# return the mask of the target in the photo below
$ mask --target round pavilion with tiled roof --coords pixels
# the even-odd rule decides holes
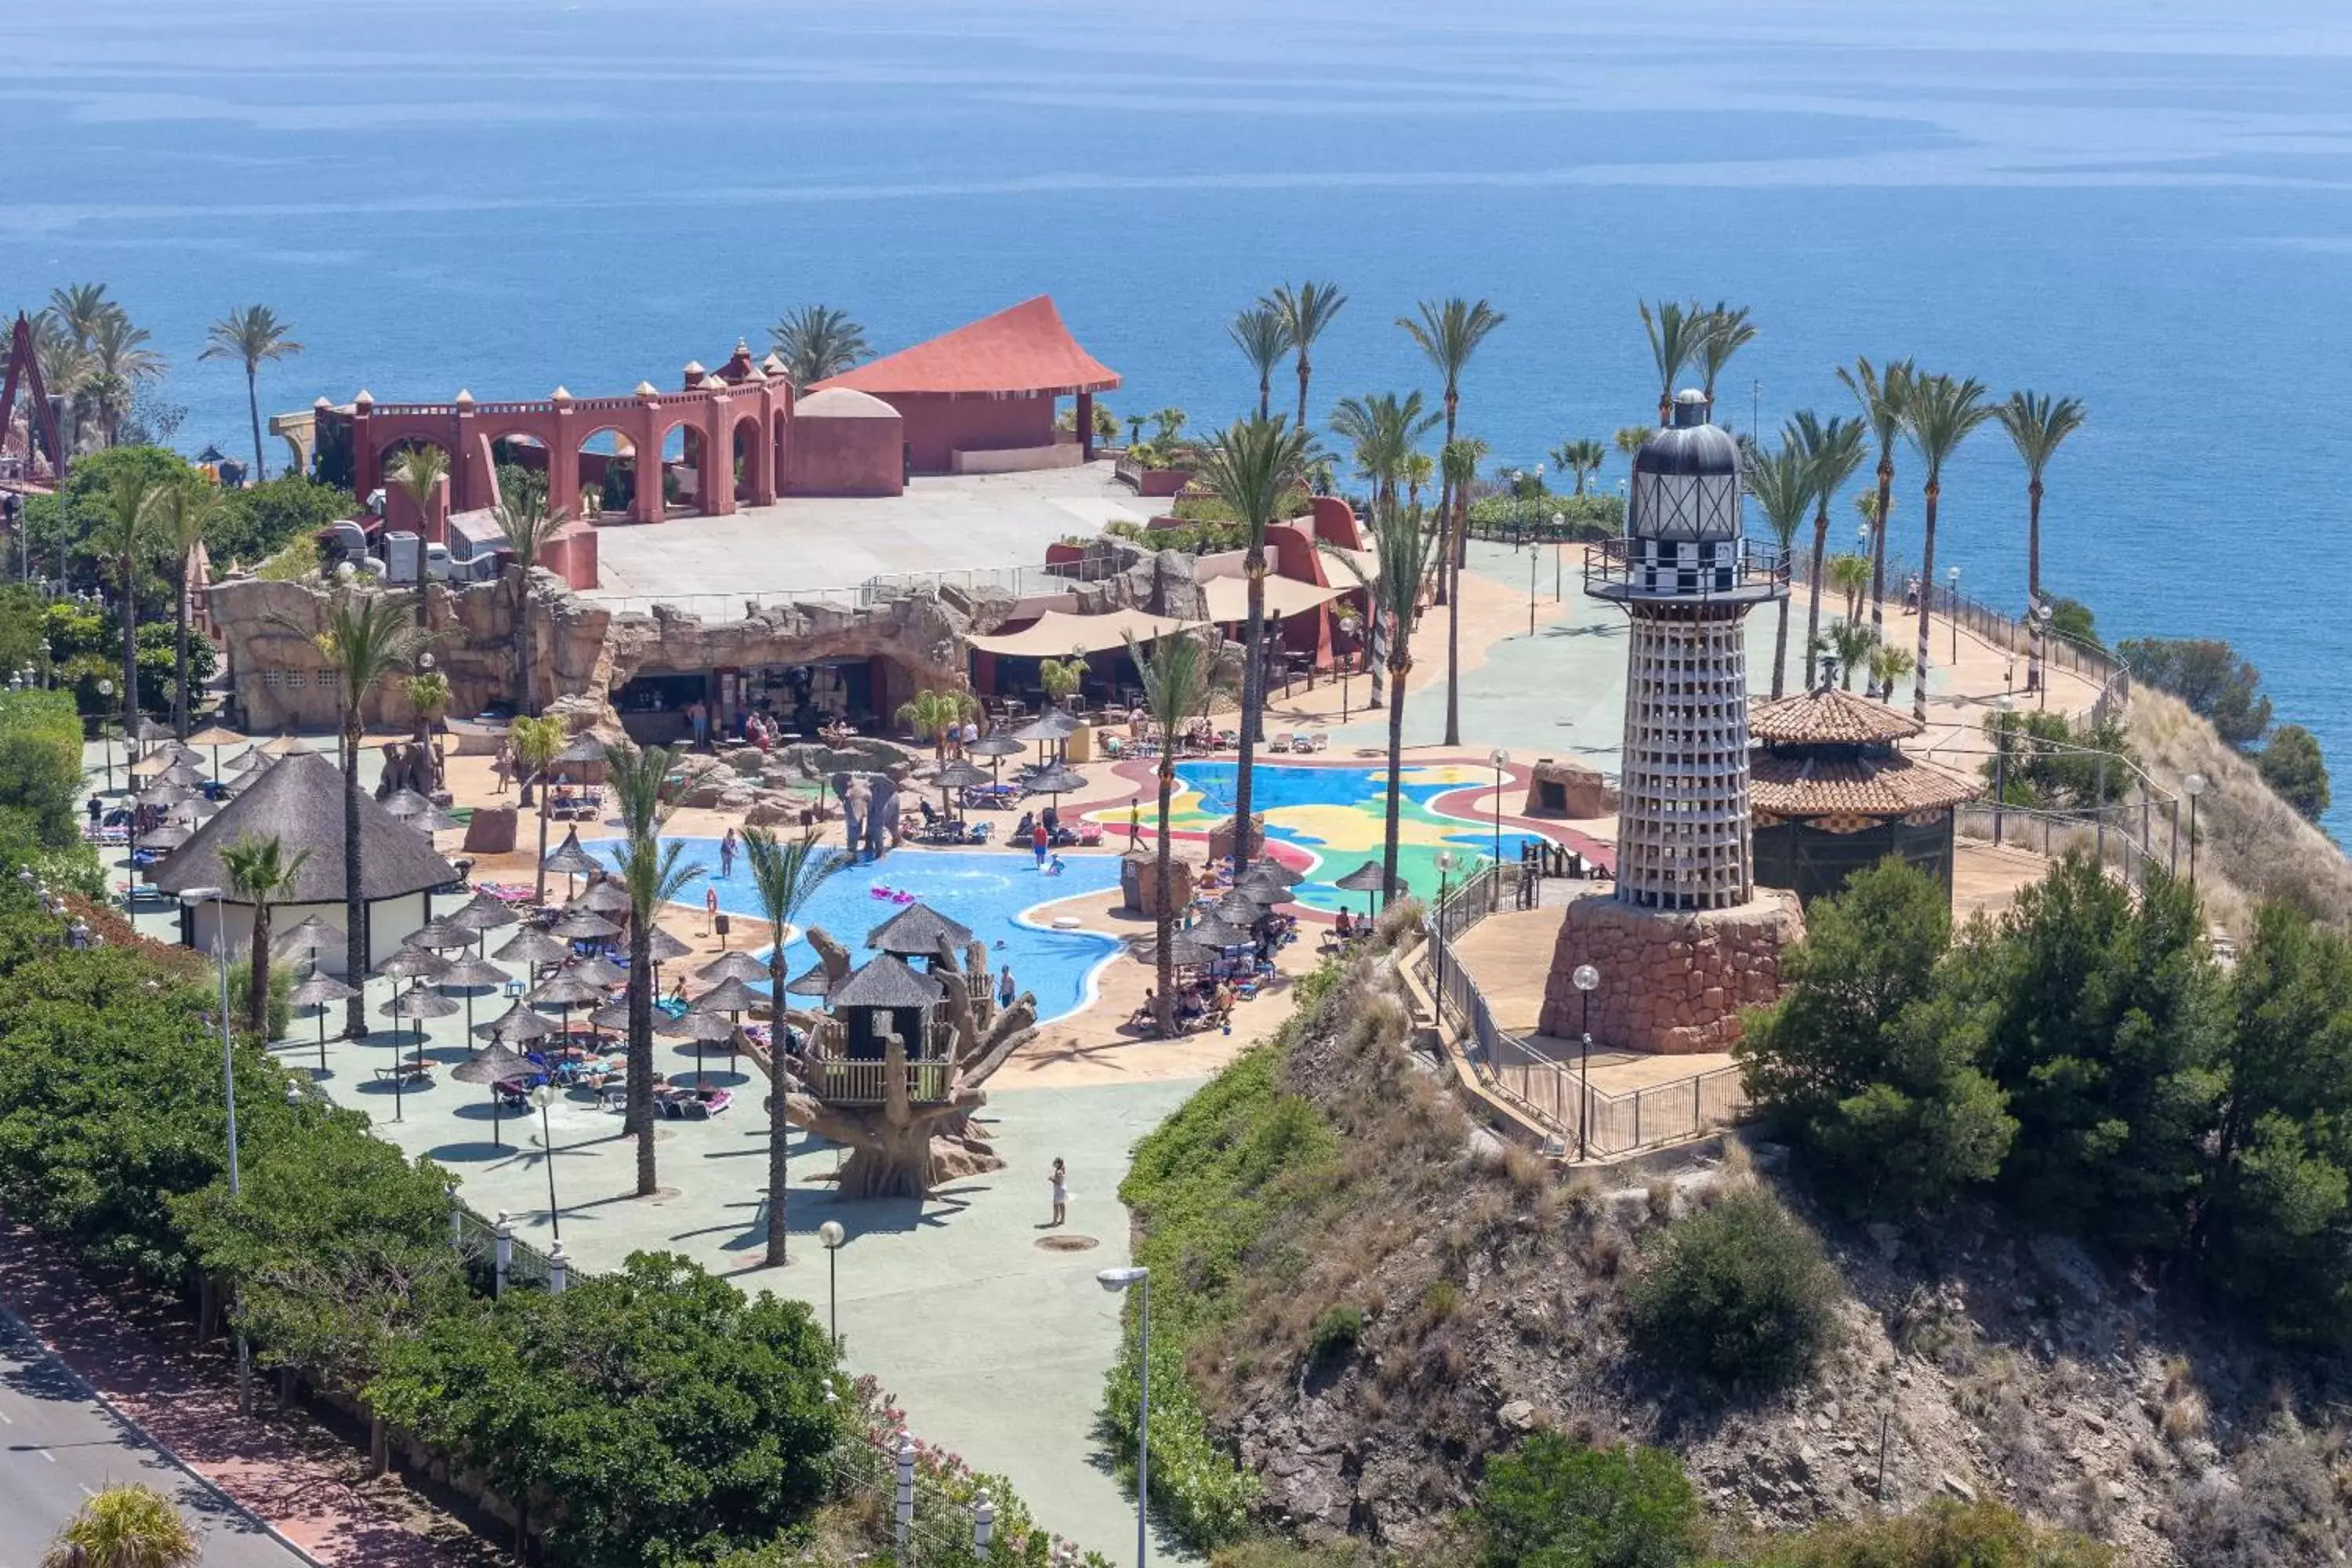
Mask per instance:
[[[1953,887],[1954,810],[1981,792],[1978,784],[1902,752],[1899,744],[1923,730],[1909,712],[1826,685],[1756,707],[1748,717],[1754,749],[1749,768],[1756,878],[1760,884],[1793,890],[1802,904],[1839,890],[1853,872],[1894,855]]]

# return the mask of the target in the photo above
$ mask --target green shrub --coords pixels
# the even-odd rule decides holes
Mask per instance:
[[[1467,510],[1467,524],[1473,537],[1487,538],[1589,541],[1620,537],[1623,531],[1623,503],[1619,497],[1591,494],[1583,496],[1546,494],[1528,496],[1496,495],[1473,501]],[[1562,521],[1555,527],[1555,516]]]
[[[1941,1500],[1908,1515],[1832,1521],[1802,1533],[1776,1539],[1739,1561],[1752,1568],[2108,1568],[2116,1561],[2112,1550],[2095,1542],[2037,1524],[1999,1502],[1988,1500],[1966,1506]],[[2190,1559],[2200,1568],[2210,1568],[2210,1559]]]
[[[283,474],[260,484],[224,493],[222,509],[207,535],[207,551],[220,570],[234,563],[250,566],[311,535],[330,523],[356,515],[359,509],[352,492],[346,488],[320,482],[297,474]]]
[[[53,849],[79,844],[78,811],[82,792],[81,729],[73,694],[63,690],[0,691],[0,807],[21,813],[41,844]]]
[[[270,1040],[283,1040],[289,1031],[291,1021],[290,992],[295,980],[289,967],[279,963],[271,969],[268,1025]],[[252,987],[250,963],[233,961],[228,971],[231,1016],[239,1020],[248,1017]]]
[[[1339,1304],[1326,1310],[1315,1321],[1309,1332],[1310,1353],[1317,1358],[1341,1356],[1353,1352],[1360,1341],[1364,1321],[1361,1309],[1352,1304]]]
[[[1686,1368],[1725,1385],[1774,1387],[1806,1374],[1837,1339],[1835,1307],[1841,1286],[1816,1237],[1765,1190],[1751,1186],[1664,1228],[1630,1297],[1635,1347],[1662,1366]]]
[[[302,581],[318,574],[321,568],[322,557],[315,538],[308,534],[297,534],[254,568],[255,576],[262,580],[283,581]]]
[[[1631,1445],[1597,1450],[1546,1432],[1529,1437],[1516,1453],[1491,1459],[1465,1524],[1477,1546],[1481,1568],[1682,1568],[1702,1563],[1705,1543],[1698,1499],[1674,1456],[1662,1450]]]

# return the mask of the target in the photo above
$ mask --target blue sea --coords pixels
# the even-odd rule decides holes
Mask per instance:
[[[2096,607],[2103,632],[2226,635],[2262,667],[2283,717],[2310,724],[2339,767],[2352,762],[2352,624],[2338,607],[2342,557],[2315,543],[2346,507],[2345,381],[2352,357],[2352,13],[2337,0],[1975,0],[1965,6],[1801,0],[1647,7],[1522,0],[1434,6],[1382,0],[1185,0],[1148,8],[1011,0],[857,4],[473,0],[357,8],[303,0],[92,0],[0,7],[0,304],[37,304],[55,283],[104,279],[172,357],[183,447],[247,447],[241,376],[195,356],[206,321],[255,300],[291,319],[308,352],[267,375],[267,405],[298,408],[316,397],[528,396],[665,384],[805,301],[843,306],[893,348],[1038,292],[1052,292],[1081,341],[1128,378],[1114,407],[1180,405],[1214,425],[1255,396],[1224,322],[1279,279],[1334,278],[1352,300],[1317,353],[1316,399],[1429,383],[1393,318],[1424,295],[1486,296],[1508,315],[1464,384],[1463,421],[1511,461],[1650,416],[1656,396],[1633,304],[1662,296],[1747,303],[1762,331],[1720,389],[1734,423],[1846,406],[1831,370],[1862,353],[2085,398],[2094,416],[2049,475],[2045,580]],[[1971,591],[2013,605],[2023,592],[2023,483],[2000,436],[1986,432],[1948,476],[1942,551]],[[1904,473],[1897,545],[1919,522],[1916,472]]]

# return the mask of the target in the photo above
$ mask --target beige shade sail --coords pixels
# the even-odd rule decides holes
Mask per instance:
[[[1139,643],[1170,632],[1195,629],[1203,624],[1126,608],[1097,615],[1077,615],[1056,611],[1045,612],[1031,627],[996,636],[974,635],[966,639],[971,648],[1001,656],[1029,658],[1062,658],[1075,651],[1093,652],[1122,647],[1130,633]]]
[[[1284,577],[1269,576],[1265,583],[1265,614],[1268,619],[1282,619],[1318,607],[1360,586],[1351,581],[1337,586],[1324,586]],[[1220,624],[1239,623],[1247,620],[1247,579],[1219,576],[1202,583],[1208,618]]]

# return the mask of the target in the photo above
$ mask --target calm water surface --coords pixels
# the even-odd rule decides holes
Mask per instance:
[[[2231,637],[2263,667],[2282,713],[2316,729],[2339,767],[2352,757],[2351,637],[2336,581],[2348,447],[2341,426],[2352,318],[2340,309],[2352,248],[2352,12],[2326,2],[1987,1],[1963,7],[1789,0],[1665,11],[1518,0],[1451,6],[1239,0],[1131,8],[1007,0],[859,5],[428,3],[366,9],[268,0],[0,6],[0,304],[36,303],[58,281],[106,279],[173,359],[184,447],[247,445],[240,377],[194,357],[205,321],[256,298],[293,320],[310,351],[267,384],[275,407],[331,397],[529,396],[663,383],[810,300],[848,307],[890,348],[1039,291],[1053,292],[1082,341],[1129,378],[1114,406],[1179,405],[1213,424],[1255,394],[1223,325],[1267,283],[1310,274],[1340,279],[1354,300],[1318,353],[1317,401],[1425,380],[1392,318],[1423,294],[1486,294],[1510,315],[1465,384],[1465,423],[1514,460],[1643,417],[1654,400],[1633,302],[1661,294],[1747,302],[1763,329],[1722,392],[1737,421],[1844,405],[1830,370],[1860,353],[2086,397],[2095,417],[2052,471],[2044,571],[2052,587],[2093,603],[2108,635],[2204,630]],[[1981,436],[1948,478],[1942,557],[2000,603],[2022,594],[2022,484],[1998,435]],[[1916,474],[1905,474],[1897,533],[1916,531]]]

